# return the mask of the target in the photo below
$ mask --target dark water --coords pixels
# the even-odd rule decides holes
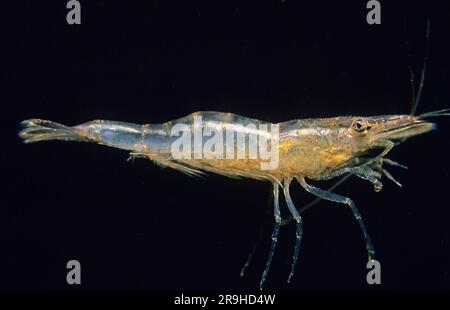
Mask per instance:
[[[223,3],[175,1],[82,1],[82,25],[66,25],[65,1],[18,1],[15,5],[18,13],[7,27],[12,53],[5,59],[9,64],[5,74],[8,81],[2,106],[4,124],[2,154],[3,174],[0,242],[2,246],[0,288],[70,288],[66,283],[66,262],[76,258],[82,265],[82,287],[108,289],[256,289],[267,257],[273,218],[268,184],[245,180],[232,180],[213,175],[204,180],[197,180],[142,160],[126,162],[127,153],[97,145],[53,142],[23,146],[15,136],[20,120],[37,117],[72,125],[95,119],[107,119],[141,123],[159,123],[202,110],[231,112],[272,122],[301,118],[347,115],[409,114],[411,91],[408,63],[414,69],[417,87],[424,57],[426,20],[431,20],[431,38],[427,75],[418,113],[450,107],[449,6],[442,1],[396,1],[395,5],[382,2],[382,25],[367,25],[365,1],[288,1],[247,2],[229,1]],[[409,170],[390,168],[391,173],[403,183],[403,189],[386,180],[381,193],[375,193],[370,183],[354,178],[343,184],[337,192],[353,198],[362,213],[374,242],[382,268],[382,284],[376,288],[366,283],[366,254],[361,233],[348,208],[324,201],[304,214],[304,232],[299,261],[293,284],[286,285],[294,245],[295,231],[292,225],[283,227],[266,286],[275,289],[450,289],[450,266],[449,149],[450,118],[436,119],[440,130],[413,139],[394,149],[388,157],[409,166]],[[261,226],[265,231],[245,278],[238,277],[240,270],[253,244],[258,238]],[[298,207],[314,198],[294,184],[290,190]],[[289,214],[286,205],[282,204],[283,218]],[[313,183],[326,189],[332,183]]]

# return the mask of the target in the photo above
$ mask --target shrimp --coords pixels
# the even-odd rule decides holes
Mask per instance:
[[[279,123],[279,166],[272,170],[260,170],[260,159],[231,159],[225,160],[204,158],[200,159],[174,159],[171,153],[171,146],[177,137],[172,136],[170,128],[177,124],[188,124],[193,127],[195,117],[202,116],[205,125],[203,129],[222,127],[231,124],[240,131],[244,131],[248,124],[263,122],[229,113],[211,112],[197,112],[180,119],[162,124],[150,124],[142,125],[113,121],[98,120],[71,127],[46,120],[36,119],[25,120],[21,124],[23,128],[18,134],[25,144],[48,140],[91,142],[130,151],[131,158],[145,157],[162,166],[172,168],[196,177],[210,171],[229,177],[244,177],[253,179],[270,181],[273,186],[273,202],[275,222],[269,254],[260,284],[262,288],[267,276],[278,239],[278,233],[282,222],[279,203],[279,190],[283,193],[289,211],[296,223],[296,242],[288,282],[293,277],[299,253],[303,227],[302,217],[294,205],[289,192],[290,185],[295,179],[308,192],[319,198],[347,205],[351,210],[363,234],[369,261],[375,258],[375,250],[362,218],[352,199],[310,185],[306,180],[325,180],[347,174],[354,175],[372,183],[376,191],[380,191],[383,185],[380,180],[383,175],[401,187],[399,182],[384,168],[383,164],[405,167],[385,157],[394,147],[407,139],[430,131],[436,128],[435,124],[425,120],[431,117],[450,115],[450,108],[415,116],[411,115],[388,115],[371,117],[353,116],[344,116],[314,119],[300,119]],[[372,150],[379,150],[379,154],[371,157]]]
[[[298,259],[302,237],[303,220],[300,212],[322,199],[345,205],[350,208],[363,236],[369,261],[375,258],[375,249],[361,215],[352,199],[332,192],[335,187],[352,175],[372,183],[375,191],[379,191],[384,187],[380,179],[384,176],[399,186],[402,186],[382,165],[406,167],[385,157],[393,148],[408,139],[435,130],[437,126],[426,119],[433,117],[450,115],[450,109],[444,109],[415,116],[415,111],[419,100],[424,78],[424,66],[417,101],[413,93],[413,104],[410,114],[373,116],[342,116],[312,119],[297,119],[274,124],[230,113],[214,112],[196,112],[179,119],[160,124],[138,124],[114,121],[96,120],[70,127],[43,119],[31,119],[21,122],[22,129],[18,134],[24,143],[31,143],[52,140],[91,142],[124,150],[130,151],[130,159],[139,158],[146,158],[161,166],[172,168],[192,176],[201,176],[209,172],[233,178],[246,178],[271,182],[273,189],[273,202],[274,224],[269,252],[260,282],[261,289],[265,283],[278,240],[280,226],[292,220],[296,221],[296,239],[288,282],[293,278]],[[268,135],[277,141],[277,145],[271,144],[271,149],[275,147],[279,157],[279,162],[275,169],[261,169],[262,158],[251,158],[247,152],[243,158],[220,159],[214,158],[174,158],[172,148],[178,137],[172,134],[172,129],[178,124],[182,124],[194,131],[196,127],[195,119],[200,117],[203,121],[201,130],[210,132],[233,127],[237,134],[247,134],[249,124],[258,125],[269,124],[280,129],[277,133],[255,130],[262,135]],[[292,181],[296,181],[307,191],[318,198],[298,211],[291,198],[289,189]],[[324,190],[310,184],[307,180],[326,180],[342,176],[344,177],[329,190]],[[291,216],[287,220],[282,221],[279,202],[281,190]],[[236,140],[231,148],[238,149]]]

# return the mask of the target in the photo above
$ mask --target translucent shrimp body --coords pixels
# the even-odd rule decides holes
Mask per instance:
[[[175,159],[171,151],[177,137],[171,134],[175,124],[183,124],[193,129],[195,117],[203,117],[203,130],[222,128],[231,125],[238,132],[244,132],[249,124],[264,124],[261,121],[229,113],[213,112],[196,112],[177,120],[159,124],[140,125],[122,122],[98,120],[71,127],[45,120],[35,119],[23,121],[19,136],[25,143],[52,140],[91,142],[130,151],[132,157],[146,157],[159,165],[172,168],[191,175],[200,175],[207,171],[230,177],[242,177],[270,181],[273,185],[275,222],[269,254],[260,284],[261,289],[268,273],[278,238],[279,229],[282,222],[279,203],[279,189],[283,192],[287,206],[292,217],[296,222],[296,241],[288,283],[294,274],[299,252],[302,235],[302,219],[291,199],[289,189],[291,183],[295,178],[305,190],[320,198],[348,205],[361,229],[365,240],[369,260],[374,258],[375,251],[361,216],[352,199],[317,188],[307,183],[307,179],[320,180],[329,179],[345,174],[353,174],[372,183],[377,192],[383,187],[380,180],[383,175],[400,185],[383,167],[383,163],[405,167],[384,157],[392,148],[409,138],[435,129],[436,125],[423,119],[430,117],[449,115],[450,110],[446,109],[417,116],[407,115],[391,115],[372,117],[343,116],[328,118],[294,120],[270,125],[278,125],[279,131],[276,138],[278,142],[277,149],[279,160],[277,167],[271,170],[261,170],[261,158],[252,159],[248,155],[241,159],[223,159],[205,158]],[[271,133],[259,132],[266,135]]]

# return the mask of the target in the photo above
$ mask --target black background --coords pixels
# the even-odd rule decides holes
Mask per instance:
[[[70,26],[66,23],[66,1],[16,1],[7,26],[6,61],[3,110],[2,180],[2,201],[0,221],[0,289],[75,289],[66,284],[66,261],[78,259],[82,266],[82,289],[256,289],[267,257],[273,223],[269,184],[246,180],[231,180],[213,174],[205,180],[192,179],[175,171],[160,168],[145,160],[126,161],[127,153],[98,145],[54,142],[22,145],[16,135],[22,119],[42,118],[73,125],[95,119],[119,120],[140,123],[161,123],[202,109],[230,112],[273,122],[301,118],[352,115],[408,114],[411,98],[408,63],[419,76],[424,60],[426,19],[431,20],[431,40],[427,76],[418,113],[450,107],[449,6],[437,1],[382,1],[382,25],[366,24],[366,1],[101,1],[82,1],[82,24]],[[389,157],[408,166],[407,172],[397,168],[389,169],[404,185],[402,189],[387,180],[381,193],[375,193],[370,183],[354,178],[340,187],[338,192],[353,198],[364,217],[382,265],[382,286],[372,287],[366,283],[366,254],[361,233],[348,208],[327,201],[304,213],[304,232],[299,262],[293,284],[286,284],[295,240],[294,225],[283,227],[266,285],[269,289],[448,289],[450,285],[450,212],[448,198],[450,124],[447,118],[440,118],[438,131],[410,140],[393,150]],[[245,277],[240,279],[239,272],[253,244],[258,238],[261,226],[265,233]],[[292,185],[291,192],[298,207],[313,199],[297,185]],[[287,216],[287,208],[282,204],[282,215]]]

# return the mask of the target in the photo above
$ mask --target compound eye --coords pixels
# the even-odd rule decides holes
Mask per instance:
[[[358,119],[353,122],[352,127],[355,131],[360,132],[362,132],[366,130],[366,125],[365,121],[361,119]]]

